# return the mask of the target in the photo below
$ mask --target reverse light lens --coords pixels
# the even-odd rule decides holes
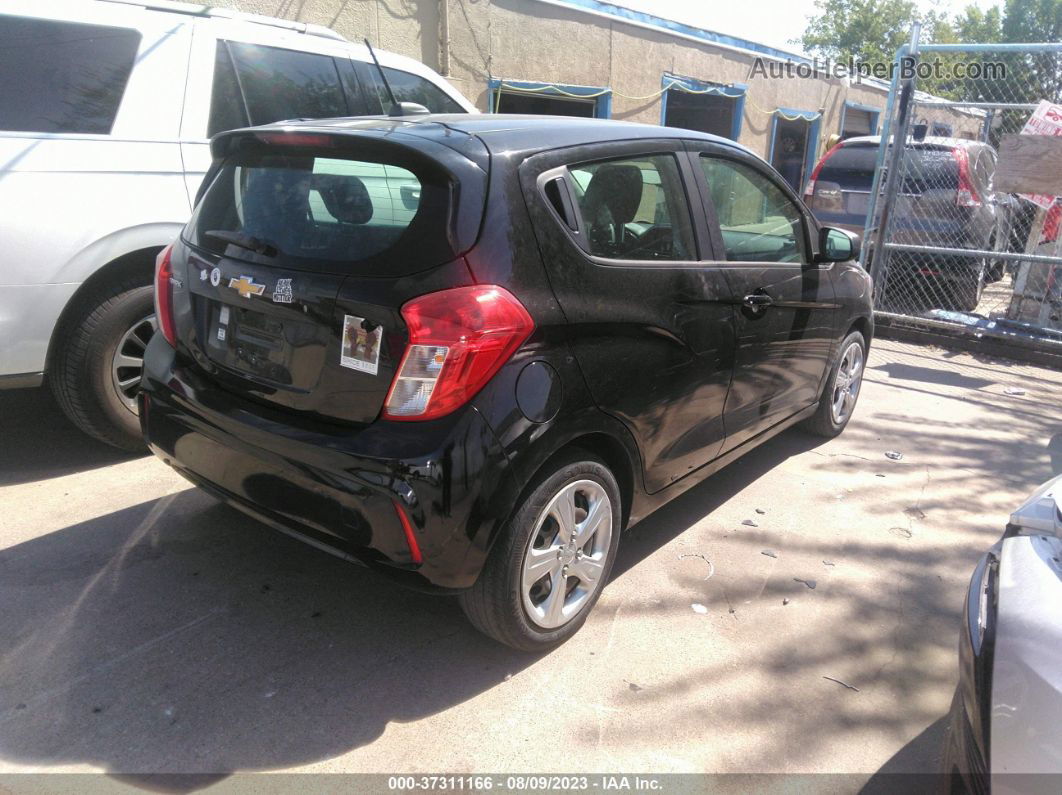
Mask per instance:
[[[172,252],[174,243],[161,250],[156,259],[155,280],[155,310],[159,328],[167,341],[172,347],[176,347],[177,341],[176,328],[173,311],[173,285]]]
[[[519,301],[503,288],[491,284],[450,289],[426,295],[407,302],[401,312],[409,330],[409,342],[385,404],[383,417],[395,420],[426,420],[444,416],[468,402],[490,379],[534,331],[533,321]]]

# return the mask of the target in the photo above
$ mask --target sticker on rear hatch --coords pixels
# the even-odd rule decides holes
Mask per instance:
[[[292,278],[283,278],[277,280],[273,291],[272,298],[274,303],[293,303]]]
[[[361,317],[345,315],[344,319],[341,352],[341,365],[353,369],[375,375],[378,371],[379,356],[382,337],[382,327],[367,321]]]

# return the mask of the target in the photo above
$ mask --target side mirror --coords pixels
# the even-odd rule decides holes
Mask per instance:
[[[818,253],[814,259],[815,263],[843,262],[853,260],[859,257],[861,247],[859,236],[848,231],[830,227],[822,227],[819,232]]]

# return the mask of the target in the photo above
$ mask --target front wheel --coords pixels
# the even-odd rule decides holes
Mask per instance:
[[[473,588],[458,597],[466,616],[479,631],[506,645],[522,651],[543,652],[564,642],[580,628],[599,596],[615,559],[621,527],[620,491],[614,476],[603,463],[584,454],[572,457],[541,476],[521,503],[495,542],[485,566]]]
[[[841,343],[838,354],[830,370],[816,413],[803,422],[804,430],[816,435],[831,438],[840,434],[851,419],[861,388],[867,350],[866,342],[861,332],[853,331]]]

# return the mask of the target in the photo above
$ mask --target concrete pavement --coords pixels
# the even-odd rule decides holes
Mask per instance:
[[[155,459],[114,454],[71,429],[43,392],[0,393],[0,771],[211,772],[269,770],[388,772],[849,772],[935,771],[945,717],[957,678],[956,648],[963,595],[976,558],[999,536],[1009,513],[1036,485],[1062,470],[1062,373],[878,340],[871,354],[857,415],[844,435],[827,443],[790,430],[652,515],[622,539],[616,571],[588,624],[571,642],[545,657],[529,657],[494,645],[467,626],[455,601],[410,593],[265,527],[200,493]]]

